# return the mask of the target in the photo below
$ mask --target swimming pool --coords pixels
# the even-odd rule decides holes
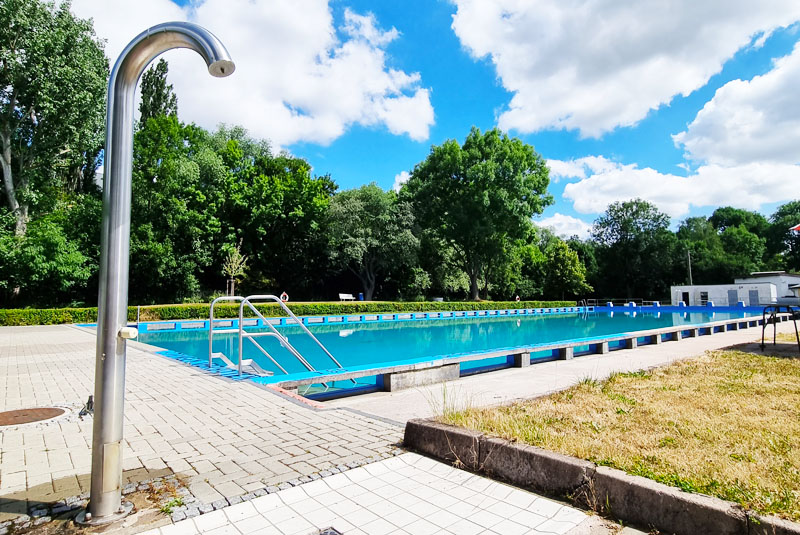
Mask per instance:
[[[732,309],[713,311],[703,308],[680,309],[671,307],[649,308],[625,309],[548,314],[459,317],[405,321],[309,324],[309,328],[345,368],[362,367],[379,368],[405,362],[421,362],[454,355],[482,354],[521,347],[535,347],[565,341],[586,341],[585,346],[574,347],[576,355],[589,348],[593,340],[628,333],[678,326],[701,326],[713,321],[760,317],[760,310]],[[207,361],[208,355],[208,329],[142,331],[139,341]],[[317,370],[327,370],[334,367],[326,354],[295,325],[277,327]],[[307,372],[302,364],[274,339],[259,338],[259,342],[286,370],[290,376]],[[244,359],[252,359],[262,368],[276,373],[273,378],[255,378],[257,382],[272,382],[287,377],[250,342],[244,340]],[[223,353],[235,363],[238,359],[238,336],[234,334],[215,334],[213,351]],[[506,357],[495,357],[460,363],[462,375],[507,365]],[[531,352],[532,360],[553,359],[553,351]],[[358,380],[360,386],[377,385],[375,376]],[[340,381],[334,387],[351,388],[352,383]],[[251,332],[264,331],[264,327],[248,327]]]

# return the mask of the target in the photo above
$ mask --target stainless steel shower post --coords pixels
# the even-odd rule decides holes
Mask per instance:
[[[136,336],[137,329],[127,325],[129,254],[134,115],[135,111],[135,92],[138,81],[145,68],[156,56],[169,49],[188,48],[203,56],[211,76],[222,77],[230,75],[235,68],[225,47],[213,34],[196,24],[185,22],[168,22],[149,28],[130,42],[118,58],[111,73],[108,87],[100,266],[95,383],[95,410],[94,414],[90,498],[87,510],[80,513],[76,519],[80,524],[98,525],[110,523],[122,518],[131,511],[132,505],[121,500],[122,476],[126,340]]]

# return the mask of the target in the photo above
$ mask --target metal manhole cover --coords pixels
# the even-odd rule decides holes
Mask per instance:
[[[33,408],[29,409],[23,409],[0,412],[0,426],[7,426],[24,424],[48,420],[64,414],[67,410],[59,408]]]
[[[320,530],[319,535],[344,535],[333,527],[329,527],[324,529]]]

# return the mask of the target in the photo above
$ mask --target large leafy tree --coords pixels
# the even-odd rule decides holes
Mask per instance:
[[[375,182],[356,189],[343,191],[334,196],[329,207],[329,227],[330,251],[333,262],[352,271],[361,281],[366,300],[371,300],[381,277],[392,271],[414,264],[420,241],[412,232],[413,216],[409,203],[399,200],[393,191],[383,191]],[[415,277],[425,277],[420,273],[415,273]]]
[[[0,166],[2,173],[4,202],[15,217],[15,234],[22,235],[26,231],[31,208],[41,201],[53,200],[53,189],[62,184],[54,184],[53,177],[77,189],[85,189],[85,169],[90,182],[97,163],[98,150],[103,128],[104,100],[108,69],[101,43],[96,39],[91,23],[77,18],[71,14],[69,1],[55,3],[39,0],[4,0],[0,5]]]
[[[206,133],[194,126],[181,124],[175,116],[160,115],[149,119],[136,134],[134,140],[133,202],[131,244],[131,299],[135,302],[175,301],[198,296],[201,290],[201,279],[208,267],[220,261],[222,224],[219,217],[224,197],[226,174],[222,160],[208,145]]]
[[[729,207],[723,207],[716,210],[709,218],[699,217],[688,218],[680,224],[676,235],[679,245],[678,255],[680,267],[676,266],[676,273],[680,273],[679,280],[688,281],[688,255],[691,254],[692,282],[699,284],[717,284],[731,281],[735,278],[772,265],[773,261],[768,258],[765,235],[768,227],[766,219],[758,213]]]
[[[529,145],[516,138],[510,138],[495,128],[484,133],[473,127],[462,146],[455,139],[433,147],[425,160],[415,166],[410,179],[401,192],[410,199],[422,226],[433,230],[442,240],[455,249],[459,263],[469,280],[469,294],[472,299],[479,298],[479,279],[491,262],[498,258],[507,244],[527,236],[532,225],[531,218],[552,202],[552,197],[546,193],[549,182],[548,169],[540,155]]]
[[[800,232],[789,230],[800,223],[800,199],[781,205],[770,218],[771,224],[768,233],[768,245],[771,253],[778,256],[782,268],[800,273]]]
[[[145,125],[148,119],[164,115],[178,117],[177,97],[172,85],[167,83],[168,62],[162,58],[143,74],[140,85],[141,91],[141,102],[139,107],[140,115],[140,125]]]
[[[599,275],[599,270],[596,255],[596,244],[590,239],[582,240],[578,235],[573,235],[566,242],[571,250],[575,251],[584,267],[586,275],[586,283],[595,288]]]
[[[596,220],[592,229],[592,238],[597,244],[596,255],[601,272],[603,285],[599,290],[609,297],[622,295],[627,298],[666,294],[672,281],[675,257],[675,236],[669,229],[670,219],[652,204],[641,199],[612,203],[603,215]]]
[[[728,228],[733,227],[740,227],[759,237],[764,237],[769,226],[768,220],[762,215],[756,212],[746,210],[728,206],[717,208],[707,220],[712,224],[714,228],[722,232]]]
[[[563,299],[567,296],[572,297],[592,291],[592,287],[586,282],[586,268],[580,260],[578,254],[570,248],[568,244],[559,239],[553,242],[544,252],[546,260],[545,267],[545,288],[550,296]]]
[[[321,286],[329,270],[326,248],[325,222],[329,201],[336,189],[336,184],[328,175],[313,176],[308,162],[285,153],[273,155],[267,142],[250,138],[244,129],[223,127],[210,138],[229,174],[224,204],[223,231],[225,242],[234,244],[243,237],[242,251],[250,260],[247,280],[242,283],[242,289],[261,291],[271,289],[276,292],[285,291],[294,296],[311,294],[316,286]]]

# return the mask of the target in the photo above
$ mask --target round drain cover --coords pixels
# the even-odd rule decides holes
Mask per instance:
[[[7,426],[38,422],[51,419],[66,413],[65,409],[57,408],[32,408],[30,409],[23,409],[0,412],[0,426]]]

